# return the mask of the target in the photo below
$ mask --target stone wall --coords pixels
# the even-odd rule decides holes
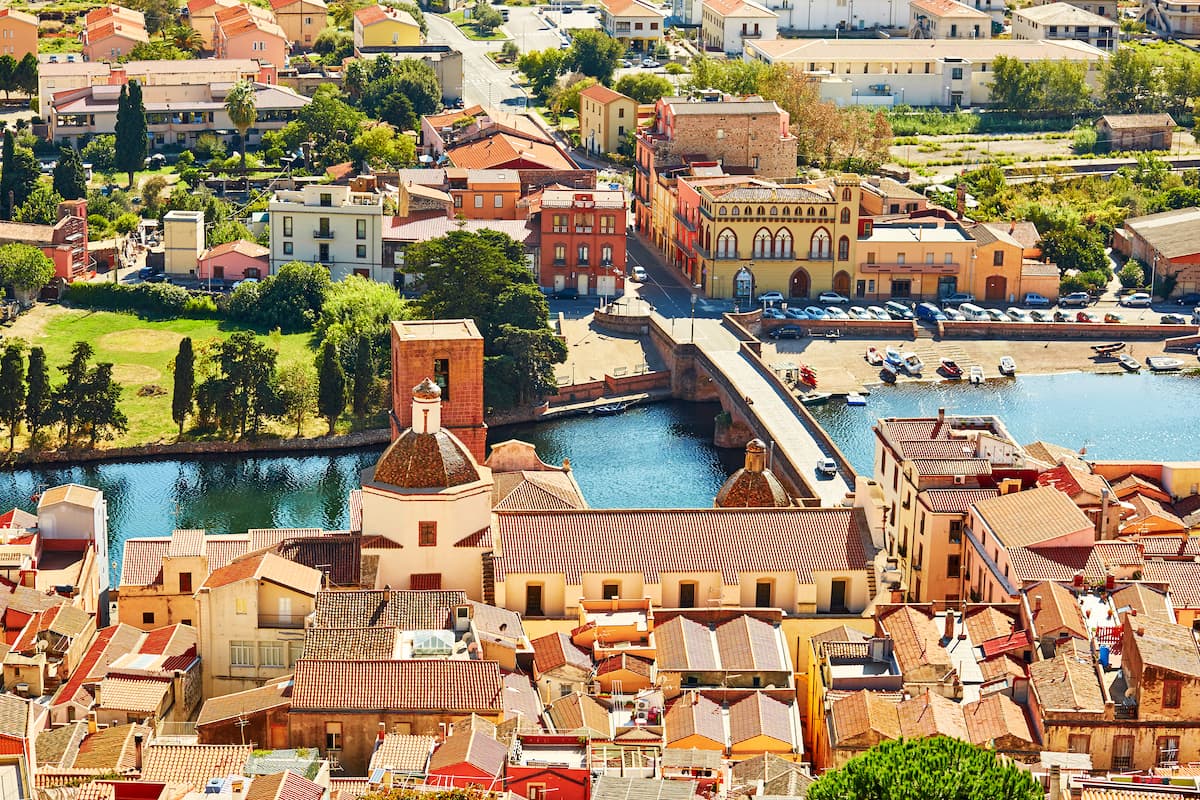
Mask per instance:
[[[953,339],[974,338],[997,339],[1024,339],[1121,341],[1126,340],[1162,340],[1184,332],[1190,332],[1190,327],[1177,325],[1088,323],[1015,323],[943,321],[938,324],[942,338]]]

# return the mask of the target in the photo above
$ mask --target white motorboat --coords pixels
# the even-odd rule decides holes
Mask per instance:
[[[984,373],[982,367],[978,365],[971,365],[969,372],[969,382],[973,384],[981,384],[984,379]]]
[[[923,368],[923,363],[918,355],[912,352],[903,354],[903,367],[910,375],[919,376]]]
[[[1015,375],[1017,367],[1014,360],[1009,356],[1002,356],[999,361],[999,370],[1002,375],[1009,376]]]
[[[895,367],[899,367],[903,366],[903,357],[899,349],[894,347],[889,346],[885,348],[885,361]]]
[[[884,361],[884,356],[882,352],[873,346],[867,348],[865,356],[867,363],[873,366],[880,366]]]
[[[1155,372],[1161,372],[1178,371],[1185,365],[1182,360],[1170,357],[1160,356],[1147,357],[1146,362],[1150,369]]]

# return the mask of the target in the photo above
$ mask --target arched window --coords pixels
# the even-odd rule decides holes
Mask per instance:
[[[736,236],[732,230],[725,229],[719,234],[717,243],[716,254],[718,258],[734,258],[737,254],[737,241]]]
[[[753,211],[752,207],[748,206],[746,206],[744,210],[744,214],[747,216],[751,216],[753,215]]]
[[[778,215],[778,209],[775,205],[770,208],[770,216],[774,217]]]
[[[843,208],[840,213],[840,222],[843,224],[849,224],[851,219],[851,212],[849,208]]]
[[[790,208],[785,206],[783,209],[783,216],[790,216]]]
[[[775,239],[775,258],[788,259],[793,257],[793,241],[792,236],[787,228],[782,228],[777,233]]]
[[[585,244],[581,244],[578,248],[578,265],[588,265],[590,258],[590,253],[589,246]]]
[[[812,207],[808,207],[807,212],[807,217],[811,217],[810,218],[815,216],[814,208]]]
[[[613,250],[611,245],[603,245],[601,252],[601,262],[605,265],[611,265],[613,258]]]
[[[732,216],[740,216],[740,208],[735,206],[733,206],[731,212]]]
[[[844,188],[842,192],[842,201],[852,201],[852,193],[850,188]]]
[[[830,237],[827,231],[823,228],[816,231],[813,235],[810,244],[810,258],[815,259],[827,259],[830,257],[831,245]]]
[[[828,217],[828,211],[826,207],[821,207],[819,210],[819,214],[820,218],[824,219]]]
[[[723,217],[728,215],[728,210],[726,206],[721,206],[718,211],[718,215]]]
[[[764,228],[758,231],[755,235],[752,252],[754,258],[767,258],[771,257],[771,244],[772,238],[770,232]]]
[[[838,261],[845,261],[849,259],[849,255],[850,243],[848,237],[844,236],[839,238],[838,249]]]
[[[757,210],[757,215],[761,217],[765,215],[765,211],[764,207],[760,206]]]

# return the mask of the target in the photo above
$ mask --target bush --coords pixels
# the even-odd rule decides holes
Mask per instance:
[[[126,213],[121,215],[114,221],[114,227],[117,232],[123,234],[128,234],[135,230],[138,226],[140,219],[137,215],[130,213]]]
[[[109,227],[109,220],[105,216],[98,214],[90,214],[87,218],[87,222],[90,236],[95,237],[106,232]]]
[[[185,150],[177,157],[177,165],[180,167],[186,167],[192,165],[195,160],[194,154],[189,150]]]
[[[1097,134],[1095,129],[1091,127],[1085,127],[1077,130],[1073,138],[1072,147],[1073,151],[1078,154],[1090,154],[1095,152],[1097,147]]]
[[[103,282],[92,283],[76,282],[69,285],[64,299],[66,303],[74,307],[131,313],[148,318],[174,318],[183,317],[203,319],[220,317],[217,307],[211,296],[191,296],[185,288],[167,284],[140,283],[133,286]]]
[[[210,133],[204,133],[199,136],[195,145],[194,150],[195,155],[204,159],[223,159],[227,153],[227,149],[223,141],[215,135]]]
[[[1138,288],[1146,285],[1146,279],[1147,271],[1141,263],[1134,259],[1130,259],[1121,269],[1118,273],[1117,277],[1124,288]]]

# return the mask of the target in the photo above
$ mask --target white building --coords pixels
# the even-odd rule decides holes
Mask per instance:
[[[1070,3],[1058,2],[1046,5],[1035,6],[1014,10],[1012,14],[1012,38],[1019,40],[1067,40],[1087,43],[1099,49],[1111,52],[1116,50],[1119,28],[1116,20],[1088,12]]]
[[[1005,0],[963,0],[964,3],[971,6],[977,10],[987,13],[994,22],[1002,26],[1004,24],[1006,15],[1008,8]]]
[[[601,11],[600,20],[601,26],[608,35],[620,41],[626,48],[648,53],[652,53],[662,42],[666,15],[657,7],[635,0],[605,0],[600,7]]]
[[[797,0],[763,0],[763,5],[777,14],[779,30],[810,31],[821,31],[878,29],[901,29],[907,26],[909,11],[909,0],[814,0],[808,3]]]
[[[1027,63],[1049,59],[1087,64],[1087,82],[1094,87],[1098,84],[1099,70],[1108,54],[1084,42],[983,39],[973,40],[913,40],[909,39],[871,40],[792,40],[748,41],[744,58],[773,63],[796,63],[803,71],[821,81],[822,96],[838,102],[883,105],[903,103],[916,106],[965,108],[990,102],[991,66],[996,57],[1003,55]]]
[[[742,55],[747,41],[768,41],[777,39],[778,18],[776,13],[750,0],[703,0],[701,34],[704,47],[717,48],[729,55]]]
[[[991,37],[991,17],[986,12],[953,0],[911,0],[909,15],[909,36],[915,39],[985,39]]]
[[[335,281],[353,274],[381,281],[383,211],[384,194],[377,188],[374,177],[359,177],[348,186],[328,185],[307,185],[298,190],[280,190],[273,195],[268,206],[270,238],[270,266],[272,274],[282,265],[294,260],[322,264],[329,268]]]
[[[1169,35],[1200,35],[1200,5],[1188,0],[1142,0],[1141,17],[1150,28]]]
[[[1085,11],[1113,20],[1119,19],[1117,0],[1076,0],[1070,4]],[[1031,5],[1036,6],[1051,4],[1055,0],[1033,0]],[[1194,4],[1191,8],[1198,8]]]

